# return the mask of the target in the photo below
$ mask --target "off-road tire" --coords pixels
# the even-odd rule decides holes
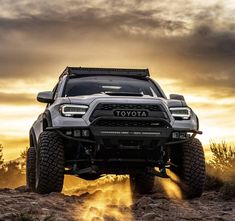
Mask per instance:
[[[36,151],[35,147],[31,147],[27,150],[26,163],[26,180],[27,188],[32,191],[35,191],[36,175]]]
[[[40,134],[39,139],[37,151],[36,178],[36,192],[42,194],[46,194],[52,192],[61,192],[63,187],[64,175],[64,146],[61,138],[57,132],[45,131]]]
[[[171,162],[179,166],[177,167],[171,166],[171,170],[179,176],[180,180],[180,187],[184,197],[185,198],[189,199],[201,196],[203,192],[205,181],[206,174],[205,173],[205,160],[203,148],[201,142],[195,138],[190,141],[173,147],[171,153]]]
[[[135,195],[136,193],[143,194],[147,194],[152,193],[154,186],[155,176],[151,174],[143,172],[138,174],[132,175],[130,175],[130,183],[132,191]]]

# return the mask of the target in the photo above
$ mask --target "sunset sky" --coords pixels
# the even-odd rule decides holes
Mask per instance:
[[[111,67],[149,68],[153,78],[161,84],[167,95],[171,93],[184,94],[187,102],[197,113],[201,123],[200,128],[204,133],[200,138],[206,147],[211,139],[216,141],[225,140],[230,143],[235,143],[235,9],[235,0],[229,0],[177,0],[173,1],[141,0],[130,1],[126,0],[99,0],[93,1],[77,0],[37,1],[23,0],[19,1],[9,0],[0,0],[0,142],[5,146],[4,158],[8,160],[16,158],[19,154],[28,144],[28,132],[32,123],[43,110],[45,105],[40,104],[35,100],[36,94],[40,91],[52,89],[63,69],[68,66]]]

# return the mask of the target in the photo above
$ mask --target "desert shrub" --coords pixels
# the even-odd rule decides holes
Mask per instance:
[[[20,164],[21,170],[24,174],[26,171],[26,163],[27,151],[28,149],[27,146],[25,150],[21,152],[20,157],[21,161]]]
[[[225,171],[226,172],[232,169],[235,165],[235,148],[230,145],[229,145],[224,141],[220,143],[216,143],[212,142],[210,145],[210,149],[212,153],[212,158],[209,162],[210,165],[218,170],[218,171],[223,172]]]
[[[0,188],[14,188],[18,186],[21,186],[25,184],[25,176],[22,171],[21,168],[22,168],[21,163],[16,160],[7,162],[4,162],[2,150],[3,152],[3,147],[0,143]]]
[[[5,172],[4,165],[3,151],[3,147],[0,143],[0,183],[1,181],[1,177],[4,173]]]
[[[16,188],[14,187],[25,185],[25,177],[21,170],[20,171],[19,163],[16,161],[11,161],[4,164],[4,171],[0,176],[1,176],[0,181],[0,187],[9,188]]]
[[[235,166],[235,148],[232,146],[227,144],[226,142],[216,143],[215,144],[214,142],[210,144],[210,149],[212,153],[212,157],[208,164],[207,165],[207,175],[205,187],[206,190],[220,190],[221,193],[224,198],[228,198],[235,197],[235,170],[234,172]]]

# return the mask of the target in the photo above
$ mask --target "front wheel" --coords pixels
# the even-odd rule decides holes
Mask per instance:
[[[206,174],[205,173],[205,160],[203,148],[201,142],[195,138],[190,141],[173,147],[171,151],[171,155],[170,157],[172,163],[177,165],[178,167],[171,166],[171,170],[179,176],[180,180],[180,187],[185,198],[191,198],[200,197],[203,192]]]
[[[45,131],[40,134],[39,139],[37,150],[36,171],[36,192],[43,194],[54,192],[61,192],[63,187],[64,175],[64,148],[62,140],[58,133],[49,131]]]

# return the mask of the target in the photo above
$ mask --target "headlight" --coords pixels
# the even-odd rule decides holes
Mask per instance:
[[[182,119],[186,120],[190,118],[191,114],[191,110],[189,108],[185,107],[172,107],[174,108],[170,108],[170,111],[172,115],[175,119]]]
[[[88,106],[86,105],[74,105],[64,104],[66,105],[61,105],[60,109],[63,116],[70,117],[76,116],[80,116],[80,117],[84,115],[86,112],[88,108]]]

